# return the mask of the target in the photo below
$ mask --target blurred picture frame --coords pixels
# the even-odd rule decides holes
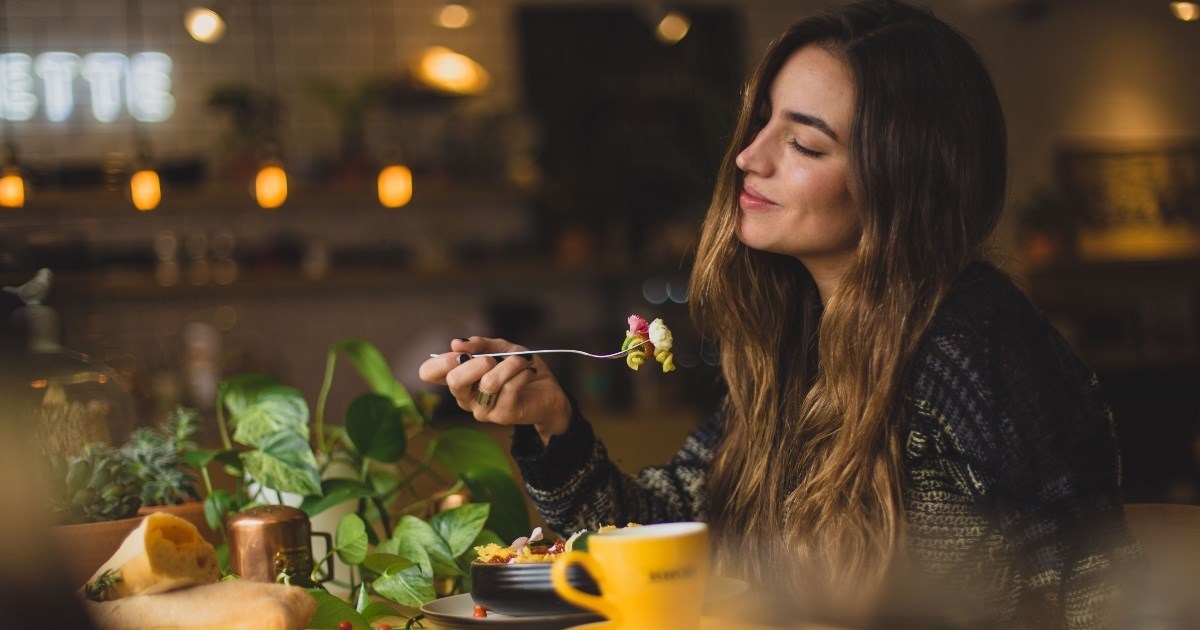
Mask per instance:
[[[1127,140],[1073,140],[1060,144],[1055,156],[1055,171],[1061,200],[1069,216],[1078,257],[1082,261],[1175,259],[1200,257],[1200,137]]]

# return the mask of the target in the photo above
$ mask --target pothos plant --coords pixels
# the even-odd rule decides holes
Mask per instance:
[[[420,618],[418,607],[440,595],[469,590],[469,567],[477,545],[514,539],[531,529],[524,495],[514,479],[504,453],[490,436],[471,426],[436,427],[432,419],[437,397],[425,393],[414,397],[394,376],[378,348],[361,339],[342,339],[328,350],[323,382],[311,414],[302,392],[264,374],[237,375],[222,382],[218,389],[217,418],[223,449],[193,451],[188,460],[201,470],[207,493],[205,508],[207,521],[218,531],[228,514],[264,503],[282,503],[282,492],[303,496],[299,507],[311,517],[352,500],[356,508],[340,519],[329,554],[336,554],[352,573],[336,581],[350,592],[349,602],[318,588],[310,591],[319,603],[310,628],[337,628],[344,620],[363,630],[382,617],[405,617],[410,625]],[[329,422],[326,415],[327,402],[339,358],[347,359],[368,388],[349,403],[341,425]],[[214,460],[234,477],[234,490],[215,489],[206,468]],[[445,495],[467,492],[473,501],[443,512],[432,509]],[[227,545],[218,551],[227,562]],[[324,557],[313,564],[325,566]]]

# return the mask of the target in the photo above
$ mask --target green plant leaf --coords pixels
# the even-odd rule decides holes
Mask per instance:
[[[338,523],[335,534],[335,548],[338,556],[346,565],[356,565],[362,563],[367,555],[368,541],[365,524],[357,514],[350,513],[343,516]]]
[[[488,544],[496,544],[500,546],[508,546],[511,542],[501,538],[497,533],[485,528],[477,535],[471,546],[472,550],[476,547]],[[472,561],[478,556],[473,553],[469,554]]]
[[[417,563],[410,558],[388,552],[379,552],[377,546],[377,552],[367,555],[362,564],[369,569],[381,575],[390,571],[394,573],[412,566],[417,566]]]
[[[234,450],[220,450],[214,455],[214,459],[219,463],[223,464],[229,473],[236,478],[241,478],[244,467],[238,451]]]
[[[247,471],[253,479],[265,488],[302,495],[320,495],[322,491],[317,464],[310,446],[306,440],[289,429],[282,429],[261,438],[259,449],[240,453]]]
[[[505,453],[493,439],[485,433],[473,427],[465,426],[451,428],[441,432],[434,438],[433,454],[439,463],[452,473],[460,476],[467,471],[474,471],[484,468],[490,468],[501,472],[511,477],[512,473]]]
[[[307,441],[309,433],[309,411],[307,403],[300,391],[290,387],[278,386],[262,390],[255,401],[247,407],[239,419],[233,437],[235,441],[248,446],[261,448],[261,442],[266,436],[274,434],[282,430],[290,430]]]
[[[385,602],[373,602],[365,607],[361,613],[368,621],[372,622],[389,617],[409,617],[405,612]]]
[[[504,472],[489,468],[476,469],[462,472],[462,479],[471,492],[472,500],[479,503],[487,502],[491,505],[490,514],[485,526],[507,540],[513,540],[518,537],[528,535],[531,530],[531,525],[525,496],[512,477]]]
[[[423,575],[431,578],[435,575],[429,553],[420,541],[399,535],[385,541],[376,546],[376,551],[407,558],[419,567]]]
[[[375,493],[369,486],[353,479],[326,479],[321,481],[322,491],[322,496],[305,496],[299,508],[311,517],[321,513],[344,502],[371,496]]]
[[[413,400],[406,387],[396,379],[387,362],[376,346],[364,340],[352,338],[337,341],[332,347],[344,354],[354,366],[357,371],[373,392],[388,397],[398,407],[409,407],[415,409]]]
[[[386,496],[400,486],[402,472],[398,472],[395,467],[388,469],[383,469],[376,467],[368,472],[368,482],[370,486],[378,496]]]
[[[451,556],[456,558],[471,549],[475,540],[482,530],[488,519],[490,508],[487,503],[468,503],[456,508],[439,512],[431,518],[429,524],[446,543],[449,548]]]
[[[317,602],[316,610],[305,628],[317,630],[337,630],[341,621],[349,621],[355,630],[372,630],[369,619],[361,614],[350,604],[320,588],[307,589],[307,591]]]
[[[217,450],[199,449],[189,450],[184,453],[184,460],[188,465],[198,469],[206,467],[208,463],[214,460],[221,451]]]
[[[408,554],[415,547],[419,547],[426,554],[434,576],[447,577],[460,575],[461,572],[454,561],[454,557],[447,543],[433,528],[430,524],[412,515],[405,515],[400,519],[395,528],[391,539],[399,545],[396,552],[400,555],[414,557]]]
[[[222,489],[218,489],[213,491],[204,501],[204,509],[206,522],[215,531],[222,531],[225,517],[231,509],[231,498],[228,492]]]
[[[376,592],[383,596],[404,606],[417,608],[436,598],[431,578],[423,574],[421,568],[417,566],[412,566],[397,572],[385,572],[371,584]]]
[[[367,393],[354,398],[350,404],[346,413],[346,431],[350,440],[358,451],[368,458],[384,462],[393,462],[402,457],[407,447],[407,438],[400,410],[394,405],[392,400],[379,394]]]
[[[229,413],[234,422],[243,415],[245,409],[255,402],[260,392],[281,384],[275,377],[265,374],[242,374],[225,379],[218,385],[218,398]]]

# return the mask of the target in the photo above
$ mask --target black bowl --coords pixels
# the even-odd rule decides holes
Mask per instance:
[[[556,615],[593,612],[566,602],[555,591],[550,577],[551,563],[522,563],[500,564],[474,563],[471,568],[471,596],[475,603],[497,613],[512,616],[533,616]],[[588,573],[581,566],[573,565],[568,568],[568,581],[577,589],[595,595],[599,595],[599,588]]]

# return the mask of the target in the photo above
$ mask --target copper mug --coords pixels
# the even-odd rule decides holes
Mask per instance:
[[[328,533],[320,532],[313,533],[308,516],[299,509],[282,505],[262,505],[233,515],[226,522],[229,545],[229,560],[230,572],[248,580],[263,582],[275,582],[284,574],[293,585],[309,587],[315,586],[312,576],[314,563],[311,542],[313,536],[324,537],[327,550],[332,549],[332,538]],[[322,581],[333,579],[333,562],[329,557],[326,576]]]

